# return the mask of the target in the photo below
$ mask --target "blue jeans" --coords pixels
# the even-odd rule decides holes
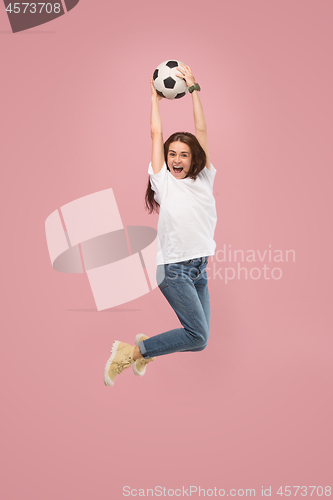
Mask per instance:
[[[157,266],[156,277],[159,288],[175,312],[183,327],[167,331],[140,342],[138,346],[144,358],[169,354],[174,352],[195,351],[201,351],[207,346],[210,323],[210,305],[206,270],[208,257],[202,257],[175,263]]]

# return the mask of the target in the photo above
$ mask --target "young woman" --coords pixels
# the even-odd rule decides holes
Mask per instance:
[[[113,343],[111,354],[104,371],[104,381],[106,385],[113,385],[116,376],[132,365],[135,375],[144,375],[147,364],[159,356],[176,352],[201,351],[207,346],[210,323],[210,305],[206,269],[209,255],[214,255],[216,245],[213,238],[217,219],[213,191],[213,186],[216,170],[210,162],[205,119],[198,92],[200,88],[196,81],[189,66],[181,65],[178,76],[184,78],[192,96],[195,131],[195,136],[186,132],[174,133],[163,145],[162,127],[159,109],[159,97],[151,80],[152,101],[151,106],[152,159],[148,169],[149,179],[145,201],[150,214],[155,210],[159,213],[158,232],[157,270],[156,277],[159,288],[174,310],[180,321],[182,328],[173,329],[152,337],[138,334],[133,345],[117,341]]]

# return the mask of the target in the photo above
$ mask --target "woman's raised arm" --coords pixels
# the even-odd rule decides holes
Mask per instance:
[[[163,139],[162,126],[159,108],[159,100],[163,99],[158,95],[151,79],[151,94],[152,92],[151,101],[151,127],[152,149],[152,159],[151,157],[152,168],[155,174],[161,170],[164,163],[164,146]]]
[[[206,154],[206,167],[210,170],[210,160],[207,133],[207,129],[203,109],[199,95],[198,91],[194,90],[192,93],[192,98],[194,118],[194,122],[196,134],[195,134],[201,146],[204,150]],[[195,79],[193,75],[190,67],[182,64],[181,67],[176,68],[181,72],[178,76],[183,78],[188,86],[189,87],[195,84]]]

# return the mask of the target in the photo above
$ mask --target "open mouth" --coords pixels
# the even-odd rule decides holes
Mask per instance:
[[[173,167],[173,168],[175,172],[175,173],[179,173],[184,169],[182,167],[176,168],[178,167]]]

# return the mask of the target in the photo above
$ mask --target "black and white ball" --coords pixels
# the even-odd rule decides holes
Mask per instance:
[[[176,68],[182,64],[180,61],[174,60],[169,60],[160,64],[155,70],[153,74],[153,82],[156,90],[159,95],[168,99],[178,99],[186,95],[188,91],[188,87],[184,79],[180,78],[175,75],[180,72]]]

